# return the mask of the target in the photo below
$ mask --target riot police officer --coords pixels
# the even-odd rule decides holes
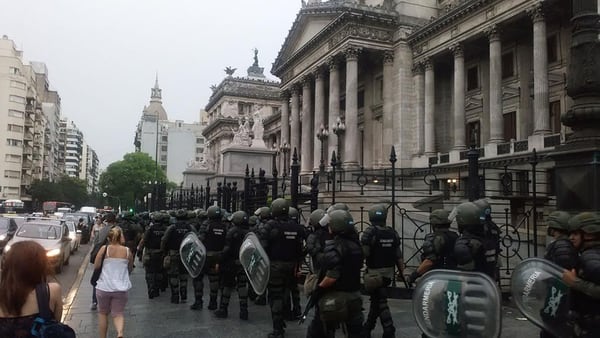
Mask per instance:
[[[270,277],[268,287],[269,296],[273,325],[273,332],[269,334],[269,338],[282,338],[284,333],[283,302],[284,289],[288,288],[297,287],[296,276],[299,264],[303,257],[303,227],[296,222],[290,220],[288,214],[290,206],[288,201],[282,198],[278,198],[273,201],[271,207],[271,212],[273,219],[268,221],[259,228],[261,243],[269,256],[270,260]]]
[[[133,256],[135,257],[137,253],[137,247],[141,238],[143,234],[143,230],[141,226],[137,221],[137,217],[131,212],[124,212],[120,217],[118,224],[122,229],[125,240],[125,244],[130,250]]]
[[[223,289],[220,301],[219,308],[214,314],[219,318],[226,318],[228,315],[228,307],[232,289],[236,286],[238,294],[240,309],[239,316],[241,320],[248,320],[248,305],[247,278],[239,260],[239,253],[241,245],[245,237],[249,230],[248,217],[245,211],[236,211],[229,217],[232,225],[227,231],[225,239],[225,244],[222,253],[221,261],[219,264],[219,271],[222,277],[222,283]]]
[[[575,216],[569,220],[569,226],[573,232],[580,232],[582,239],[578,264],[577,271],[571,270],[565,270],[563,277],[564,282],[572,288],[571,309],[573,313],[574,327],[574,337],[596,337],[600,331],[600,295],[598,291],[600,287],[600,214],[589,212],[584,212]]]
[[[369,209],[368,214],[371,225],[366,228],[363,233],[361,239],[361,243],[364,255],[366,260],[367,272],[364,277],[365,287],[370,296],[370,307],[366,321],[363,326],[363,335],[368,337],[375,326],[377,318],[379,317],[383,330],[383,338],[395,337],[395,328],[387,302],[387,298],[384,287],[387,287],[391,282],[393,278],[395,265],[402,274],[403,266],[402,254],[400,246],[400,237],[394,229],[386,225],[387,213],[387,209],[385,205],[378,204],[373,206]]]
[[[169,279],[169,283],[171,290],[171,303],[177,304],[181,302],[186,302],[187,298],[187,288],[188,274],[180,258],[179,247],[188,232],[194,231],[193,227],[187,223],[187,211],[180,209],[175,212],[176,223],[168,227],[161,241],[161,250],[168,254],[167,264]]]
[[[163,261],[163,253],[161,250],[161,241],[168,227],[168,218],[166,214],[157,212],[152,214],[152,222],[147,228],[142,239],[143,247],[143,255],[142,260],[145,271],[145,275],[148,291],[148,297],[151,299],[160,295],[160,285],[162,284],[163,274],[163,269],[162,265]]]
[[[322,227],[319,222],[325,216],[325,211],[321,209],[316,209],[309,215],[309,228],[312,228],[311,233],[307,236],[305,249],[311,260],[312,270],[313,273],[318,274],[320,270],[320,262],[322,258],[326,240],[331,239],[328,229],[326,227]]]
[[[283,304],[284,312],[284,318],[287,320],[295,320],[299,318],[301,314],[300,297],[300,293],[296,283],[289,289],[285,289],[284,294],[284,306]],[[293,207],[289,207],[288,216],[290,220],[300,225],[300,215],[299,210]],[[304,235],[307,232],[303,232]],[[303,236],[303,240],[305,239]]]
[[[325,336],[334,336],[336,327],[341,324],[346,326],[347,338],[361,337],[363,318],[362,307],[360,272],[363,262],[363,253],[355,227],[353,219],[349,212],[344,210],[332,210],[327,216],[329,220],[329,230],[334,239],[327,241],[322,262],[322,267],[324,271],[324,277],[319,281],[318,288],[315,292],[321,295],[318,308],[320,324],[315,319],[308,328],[307,337],[316,337],[323,336],[319,331],[325,330]],[[327,304],[327,308],[322,307]]]
[[[499,281],[499,263],[498,259],[500,251],[500,229],[492,219],[492,211],[491,206],[486,199],[479,199],[473,202],[473,203],[480,208],[481,212],[480,216],[480,220],[483,226],[483,243],[485,251],[486,261],[486,270],[494,272],[493,280]]]
[[[454,253],[458,270],[480,272],[487,274],[490,278],[495,278],[495,267],[491,270],[489,264],[487,264],[483,237],[483,226],[480,219],[481,210],[478,206],[471,202],[466,202],[456,206],[456,219],[460,236],[455,242]]]
[[[208,308],[210,310],[216,310],[218,306],[217,302],[218,294],[220,287],[219,278],[220,278],[217,266],[219,262],[221,253],[225,244],[225,238],[227,229],[225,224],[222,221],[222,210],[217,206],[212,206],[208,208],[207,213],[208,220],[201,225],[198,237],[205,246],[207,251],[206,263],[205,264],[209,282],[210,298]]]
[[[258,219],[256,225],[250,227],[250,232],[254,233],[260,237],[259,230],[265,223],[271,219],[271,208],[264,206],[257,209],[254,214]],[[256,305],[266,305],[267,296],[269,291],[267,290],[261,295],[256,296],[255,301],[254,301]]]
[[[544,258],[566,269],[570,270],[576,268],[578,256],[577,251],[568,238],[569,230],[569,219],[571,218],[570,214],[564,211],[554,211],[548,215],[546,222],[548,227],[548,235],[552,237],[552,241],[547,247]]]
[[[449,212],[443,209],[438,209],[431,212],[430,217],[430,222],[433,232],[426,235],[424,241],[422,248],[421,262],[417,269],[409,276],[408,283],[413,284],[416,279],[424,274],[428,271],[434,269],[456,269],[456,261],[454,257],[454,247],[458,236],[455,232],[450,230]]]
[[[201,310],[203,306],[203,300],[204,278],[204,270],[196,277],[192,279],[192,283],[194,292],[194,303],[190,307],[190,309],[195,310]],[[191,223],[198,234],[202,225],[207,219],[207,213],[202,209],[196,209],[195,211],[196,217],[195,222]]]

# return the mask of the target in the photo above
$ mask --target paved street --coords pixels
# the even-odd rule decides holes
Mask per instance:
[[[189,286],[190,299],[187,304],[171,304],[167,293],[151,300],[147,298],[143,269],[138,265],[131,276],[133,287],[130,291],[126,317],[125,337],[234,337],[265,337],[271,328],[270,313],[267,307],[250,304],[250,320],[246,322],[238,319],[236,293],[232,297],[228,319],[216,319],[211,312],[206,309],[199,311],[189,311],[189,304],[193,300],[191,283]],[[89,283],[92,271],[91,265],[86,263],[86,270],[75,283],[81,283],[71,304],[66,304],[65,321],[74,328],[78,336],[84,338],[97,336],[97,314],[89,309],[92,289]],[[397,329],[397,337],[420,337],[420,332],[417,328],[411,312],[411,300],[390,300],[392,313]],[[533,337],[538,335],[538,330],[530,323],[521,319],[517,310],[506,306],[504,310],[502,337]],[[286,337],[305,337],[307,323],[300,325],[295,322],[287,322]],[[381,336],[381,329],[379,324],[372,337]],[[115,336],[112,326],[108,337]]]

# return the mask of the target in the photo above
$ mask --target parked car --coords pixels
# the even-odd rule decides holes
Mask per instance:
[[[3,250],[6,244],[12,239],[14,235],[17,230],[18,226],[16,222],[13,218],[5,217],[0,217],[0,250]]]
[[[46,249],[46,253],[51,265],[56,273],[61,273],[64,265],[68,265],[71,251],[71,239],[69,236],[69,230],[66,222],[60,220],[46,219],[32,219],[26,221],[20,226],[12,239],[8,242],[4,248],[4,253],[10,250],[11,246],[16,242],[32,240],[38,242]]]
[[[81,230],[81,237],[80,244],[86,244],[90,241],[91,231],[93,224],[93,218],[88,213],[82,212],[78,212],[74,213],[69,213],[64,215],[64,219],[70,219],[74,221],[76,225],[77,230]],[[83,219],[83,223],[80,224],[79,219]]]
[[[76,223],[72,220],[65,220],[65,224],[67,225],[69,232],[69,238],[71,239],[70,244],[71,242],[71,253],[77,251],[80,245],[81,238],[81,234],[82,232],[76,228]]]

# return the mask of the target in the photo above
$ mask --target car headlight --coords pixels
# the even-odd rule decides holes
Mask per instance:
[[[6,240],[6,234],[1,234],[0,237],[0,241],[4,240],[5,238]]]
[[[11,246],[12,245],[7,244],[4,249],[4,252],[8,252],[10,250]]]
[[[59,255],[60,253],[60,249],[56,248],[58,249],[53,249],[47,252],[47,256],[49,257],[53,257]]]

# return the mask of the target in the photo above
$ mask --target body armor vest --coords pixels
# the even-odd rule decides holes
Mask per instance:
[[[303,229],[297,222],[291,220],[289,221],[274,221],[272,225],[273,227],[271,231],[276,230],[278,235],[269,243],[269,255],[273,260],[289,262],[297,260],[301,258],[302,250],[302,242],[301,233]]]
[[[341,267],[341,272],[340,277],[335,281],[334,288],[339,291],[354,292],[360,290],[361,286],[360,273],[363,263],[363,256],[362,249],[359,243],[338,236],[335,240],[336,242],[336,249],[341,255],[340,261]]]
[[[368,267],[376,269],[378,268],[391,267],[395,266],[397,258],[396,256],[397,248],[399,244],[396,237],[395,231],[391,228],[374,226],[374,232],[372,240],[370,244],[370,254],[366,262]]]
[[[174,227],[171,231],[167,244],[167,250],[179,250],[179,247],[184,238],[187,233],[191,231],[190,227],[186,223],[182,222],[177,222]]]
[[[568,238],[559,238],[549,244],[544,258],[552,262],[557,264],[562,267],[569,270],[576,268],[578,255],[575,249],[572,244]]]
[[[146,236],[146,240],[144,242],[144,247],[151,249],[160,249],[161,240],[163,236],[166,231],[166,227],[162,224],[153,224],[148,230],[148,236]]]
[[[433,250],[435,254],[439,259],[433,262],[434,264],[432,269],[456,269],[456,260],[454,254],[454,247],[458,236],[455,232],[451,231],[437,231],[426,235],[425,240],[430,242],[430,245]],[[439,237],[441,237],[441,241],[444,244],[440,247],[436,247],[435,243],[440,241],[440,240],[435,240]]]
[[[222,251],[224,247],[225,243],[226,233],[226,228],[224,224],[218,221],[213,220],[209,220],[207,225],[206,236],[204,245],[205,245],[207,251]]]
[[[488,269],[489,265],[486,262],[485,249],[483,246],[483,241],[479,237],[472,235],[468,233],[465,233],[455,241],[455,248],[466,247],[470,253],[472,261],[474,262],[474,267],[472,271],[485,273],[494,279],[495,271],[489,271]],[[466,257],[460,257],[456,257],[457,262],[464,262],[466,259]],[[465,252],[460,250],[458,252]]]

